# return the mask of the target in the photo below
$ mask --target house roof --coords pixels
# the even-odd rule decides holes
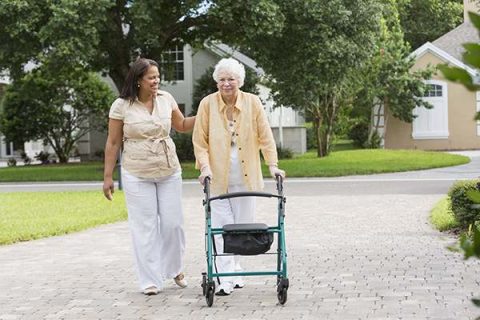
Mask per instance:
[[[427,42],[410,54],[417,59],[421,57],[427,53],[431,53],[447,63],[466,70],[472,77],[477,77],[477,73],[475,69],[465,64],[460,60],[456,58],[447,52],[436,46],[433,43]]]
[[[476,43],[480,42],[480,38],[478,30],[473,26],[471,22],[466,21],[454,29],[438,38],[432,42],[436,47],[446,52],[458,60],[462,60],[462,55],[464,51],[463,44],[471,42]]]
[[[221,57],[231,57],[237,60],[243,64],[257,73],[257,75],[262,76],[265,74],[264,70],[258,66],[256,62],[252,59],[239,51],[225,44],[217,42],[212,42],[207,44],[206,43],[206,47],[214,53]]]

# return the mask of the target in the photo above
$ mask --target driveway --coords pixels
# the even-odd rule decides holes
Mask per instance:
[[[184,182],[184,204],[187,245],[185,269],[190,284],[187,289],[179,289],[169,280],[160,295],[147,297],[139,293],[133,272],[129,234],[125,222],[108,225],[73,234],[0,247],[0,319],[281,319],[472,319],[480,315],[480,309],[473,306],[469,299],[480,294],[479,279],[480,263],[476,260],[463,260],[460,254],[449,251],[446,247],[456,241],[451,236],[435,231],[428,221],[429,211],[456,179],[478,177],[478,160],[475,155],[473,164],[447,169],[426,170],[421,172],[324,179],[288,179],[285,185],[287,199],[286,232],[290,286],[287,303],[283,306],[277,304],[274,277],[247,277],[246,286],[227,297],[216,297],[212,308],[207,308],[201,292],[201,272],[205,270],[204,233],[204,219],[201,188],[193,181]],[[259,199],[257,214],[258,220],[274,225],[276,213],[275,203],[268,199]],[[246,257],[244,264],[249,270],[270,270],[276,266],[271,256]],[[269,182],[267,192],[274,188]]]

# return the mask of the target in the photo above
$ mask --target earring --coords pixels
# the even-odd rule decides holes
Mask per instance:
[[[140,84],[137,84],[137,87],[140,87]]]

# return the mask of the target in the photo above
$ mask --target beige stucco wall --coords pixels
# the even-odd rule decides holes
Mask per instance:
[[[442,77],[440,73],[436,73],[432,78],[434,80],[446,81],[448,93],[448,125],[449,135],[447,139],[427,139],[417,140],[412,138],[412,124],[401,121],[391,116],[387,105],[386,112],[386,118],[387,126],[385,136],[385,148],[390,149],[410,149],[433,150],[461,150],[476,149],[480,148],[480,138],[477,134],[477,125],[474,116],[476,112],[476,94],[467,90],[461,85],[447,81]],[[445,62],[435,55],[429,52],[418,58],[412,69],[416,70],[424,68],[428,65],[434,65]]]

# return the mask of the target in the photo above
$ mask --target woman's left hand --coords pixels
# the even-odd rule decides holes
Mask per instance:
[[[275,179],[278,175],[282,177],[283,178],[285,178],[286,175],[285,171],[280,169],[276,166],[275,165],[271,165],[270,167],[269,165],[269,170],[272,177]]]

